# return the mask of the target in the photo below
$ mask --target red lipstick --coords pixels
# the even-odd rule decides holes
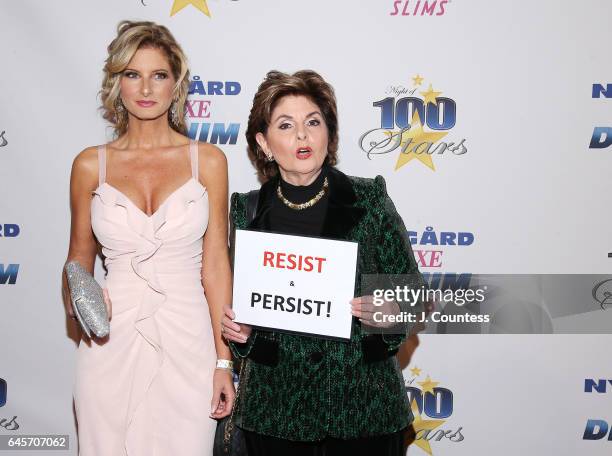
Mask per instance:
[[[309,147],[301,147],[297,149],[296,150],[296,157],[301,160],[304,160],[309,158],[312,154],[312,149]]]

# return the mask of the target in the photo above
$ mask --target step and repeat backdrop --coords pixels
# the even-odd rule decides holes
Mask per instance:
[[[73,323],[64,317],[59,280],[69,244],[69,177],[72,160],[83,148],[112,140],[112,131],[100,116],[98,94],[107,47],[121,19],[151,20],[168,26],[190,58],[191,82],[187,113],[190,136],[219,146],[229,159],[230,192],[245,192],[259,185],[246,151],[245,129],[253,95],[268,70],[316,69],[334,86],[338,98],[340,129],[339,168],[347,174],[367,177],[384,176],[390,194],[404,220],[421,270],[437,280],[457,281],[469,274],[612,274],[612,62],[610,58],[612,3],[607,0],[442,0],[301,1],[273,0],[58,0],[53,2],[5,1],[0,6],[0,279],[0,435],[62,434],[70,437],[70,450],[48,454],[78,454],[72,396],[77,335]],[[406,388],[415,416],[415,441],[407,448],[410,455],[538,454],[607,455],[612,449],[612,338],[603,327],[579,334],[461,335],[425,334],[410,360],[404,355]],[[603,280],[581,298],[600,303],[581,317],[612,325],[612,281]],[[104,279],[99,263],[96,277]]]

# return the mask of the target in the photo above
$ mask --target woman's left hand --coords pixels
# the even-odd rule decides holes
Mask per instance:
[[[235,392],[233,380],[233,372],[227,369],[215,369],[213,380],[213,396],[211,404],[211,412],[210,417],[216,419],[221,419],[231,414],[235,398]]]
[[[366,296],[356,297],[351,300],[351,313],[367,326],[383,328],[394,326],[395,322],[390,322],[385,317],[392,315],[397,316],[400,311],[399,305],[394,301],[385,300],[381,305],[374,305],[373,296]]]

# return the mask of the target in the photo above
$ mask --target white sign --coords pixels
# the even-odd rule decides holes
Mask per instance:
[[[350,339],[352,319],[350,301],[354,296],[358,244],[353,242],[240,230],[236,230],[235,244],[233,306],[237,322],[262,327]]]

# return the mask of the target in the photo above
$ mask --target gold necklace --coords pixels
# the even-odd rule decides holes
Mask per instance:
[[[277,188],[277,195],[280,200],[287,206],[292,209],[297,210],[302,210],[310,207],[317,203],[325,194],[328,188],[328,181],[327,177],[325,177],[322,188],[313,198],[306,202],[298,204],[292,202],[287,199],[282,193],[280,182]]]

